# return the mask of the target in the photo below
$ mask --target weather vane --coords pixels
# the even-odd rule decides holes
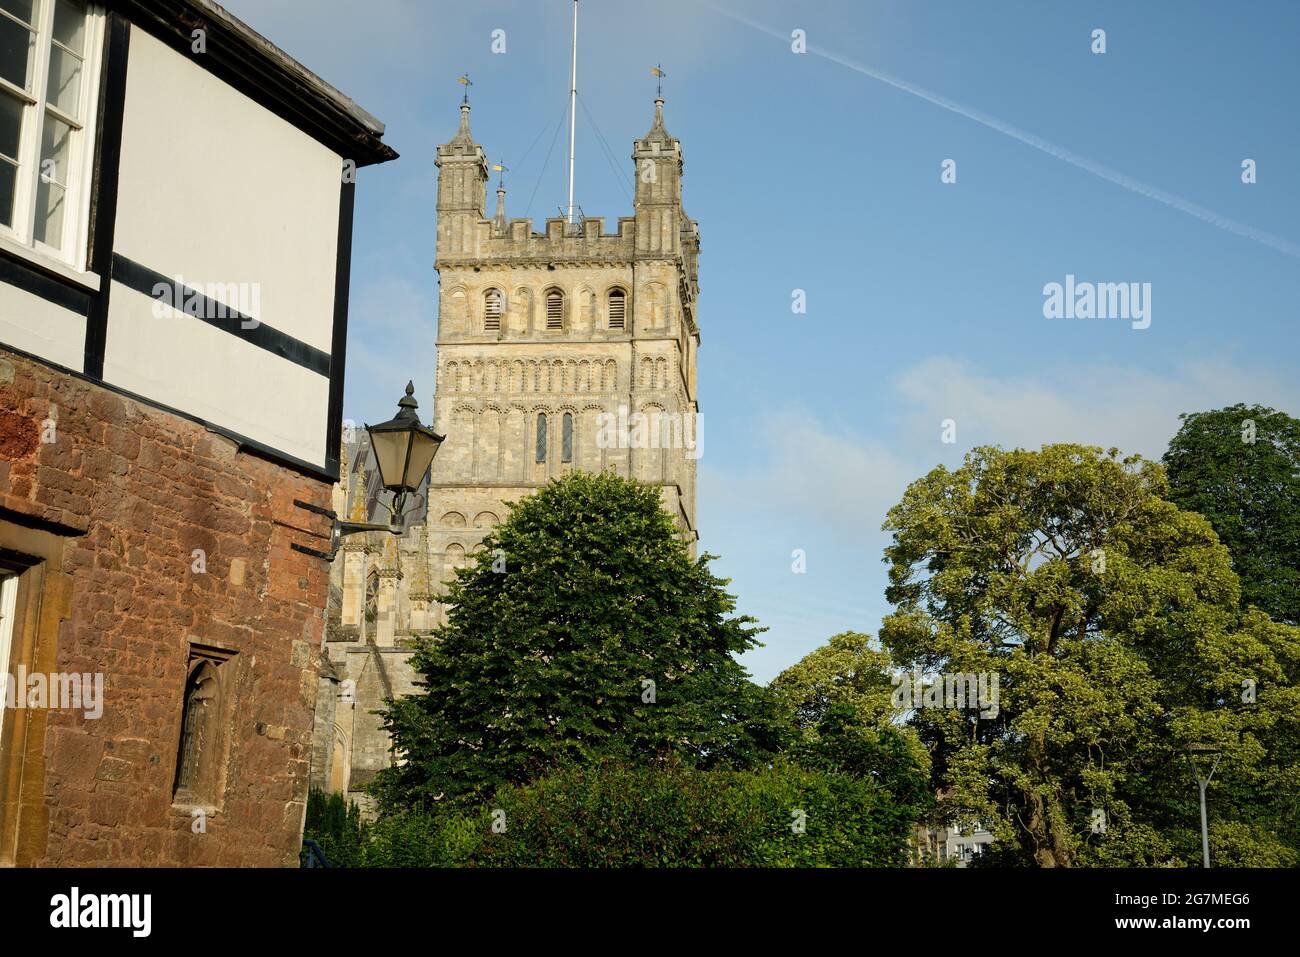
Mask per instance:
[[[467,105],[469,88],[473,85],[468,73],[466,73],[458,77],[458,82],[464,86],[465,88],[463,99],[463,103]]]
[[[662,79],[668,75],[662,70],[662,65],[660,64],[651,69],[651,74],[658,78],[657,98],[662,99]]]

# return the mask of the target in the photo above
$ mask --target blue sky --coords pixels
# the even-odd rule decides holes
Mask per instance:
[[[630,142],[649,128],[655,85],[648,68],[664,63],[667,127],[684,143],[686,209],[702,226],[700,400],[705,422],[698,514],[702,543],[749,613],[771,628],[745,663],[764,682],[842,629],[876,632],[885,612],[882,518],[909,482],[981,443],[1028,447],[1076,440],[1159,457],[1183,412],[1256,401],[1298,414],[1296,307],[1299,296],[1300,190],[1300,129],[1294,121],[1300,3],[1149,2],[1033,3],[914,0],[780,3],[769,0],[583,0],[578,89],[618,161],[612,171],[584,109],[579,106],[577,199],[588,215],[630,215]],[[473,131],[493,159],[510,165],[507,215],[545,217],[566,200],[565,131],[543,172],[547,146],[566,105],[571,5],[565,0],[453,3],[418,0],[228,0],[230,10],[383,119],[401,160],[360,174],[345,415],[357,421],[387,419],[408,377],[428,411],[435,360],[435,146],[455,133],[460,72],[472,75]],[[1043,287],[1070,274],[1082,281],[1151,283],[1151,325],[1043,318]],[[1240,182],[1244,158],[1257,161],[1258,183]],[[792,290],[806,290],[807,314],[791,313]],[[792,53],[790,34],[805,30],[809,52]],[[940,182],[943,160],[956,161],[957,183]],[[942,420],[956,420],[956,443],[941,442]],[[1106,30],[1106,53],[1090,52],[1095,28]],[[806,574],[791,572],[794,549],[807,553]],[[495,29],[505,30],[506,54],[490,52]]]

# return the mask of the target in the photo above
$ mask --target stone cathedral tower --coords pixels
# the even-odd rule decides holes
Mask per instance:
[[[485,151],[471,136],[469,104],[462,104],[458,132],[438,150],[436,262],[440,285],[433,427],[447,437],[433,465],[426,524],[397,541],[383,532],[356,536],[345,544],[335,563],[327,643],[328,658],[320,689],[312,764],[312,785],[366,801],[357,789],[393,760],[390,739],[374,712],[388,696],[408,694],[417,687],[406,639],[444,622],[443,585],[506,514],[505,506],[571,469],[610,470],[660,486],[663,504],[689,542],[695,543],[696,464],[702,439],[696,394],[698,226],[682,208],[682,146],[665,128],[662,99],[657,99],[650,131],[634,143],[635,210],[607,234],[604,218],[549,218],[540,232],[529,219],[507,219],[505,189],[497,189],[494,216],[486,216],[489,171]],[[365,461],[354,460],[336,494],[336,511],[364,518]]]
[[[607,233],[604,218],[549,218],[539,233],[529,219],[507,219],[505,189],[497,189],[495,214],[488,219],[485,207],[489,173],[485,154],[470,132],[470,105],[462,104],[459,132],[438,151],[439,182],[436,268],[440,277],[435,428],[448,437],[435,462],[430,492],[429,539],[445,575],[462,550],[471,551],[504,513],[504,505],[571,469],[611,470],[661,486],[664,505],[689,540],[695,541],[695,489],[698,452],[696,379],[699,230],[682,208],[682,145],[666,131],[660,98],[648,134],[634,143],[635,209]]]

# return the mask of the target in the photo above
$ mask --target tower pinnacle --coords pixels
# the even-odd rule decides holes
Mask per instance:
[[[468,102],[463,102],[460,107],[460,118],[459,127],[456,136],[449,142],[452,144],[462,144],[471,145],[474,143],[470,127],[470,114],[471,108]]]
[[[496,191],[497,195],[497,200],[496,209],[493,222],[495,230],[499,233],[504,233],[506,227],[505,202],[506,190],[503,185],[499,185]]]
[[[437,147],[435,165],[439,168],[437,209],[438,215],[438,255],[470,253],[474,247],[476,223],[484,218],[488,175],[487,157],[481,146],[474,141],[470,126],[470,104],[461,102],[459,128],[451,140]]]

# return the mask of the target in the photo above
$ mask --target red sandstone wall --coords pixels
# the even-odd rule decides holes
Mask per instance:
[[[66,539],[63,567],[72,582],[69,616],[59,627],[57,661],[62,672],[104,672],[104,715],[91,721],[79,713],[52,712],[44,738],[44,791],[49,830],[41,865],[156,865],[295,866],[303,811],[328,579],[326,563],[289,549],[291,541],[322,548],[312,535],[326,532],[325,520],[291,505],[294,498],[329,507],[329,485],[236,449],[235,443],[200,426],[0,349],[0,518],[14,520],[13,512],[83,531]],[[237,652],[222,809],[206,821],[206,833],[193,833],[190,813],[171,807],[188,652],[191,641]],[[52,403],[58,406],[57,442],[42,445],[40,430]],[[206,552],[206,575],[192,572],[194,548]]]

